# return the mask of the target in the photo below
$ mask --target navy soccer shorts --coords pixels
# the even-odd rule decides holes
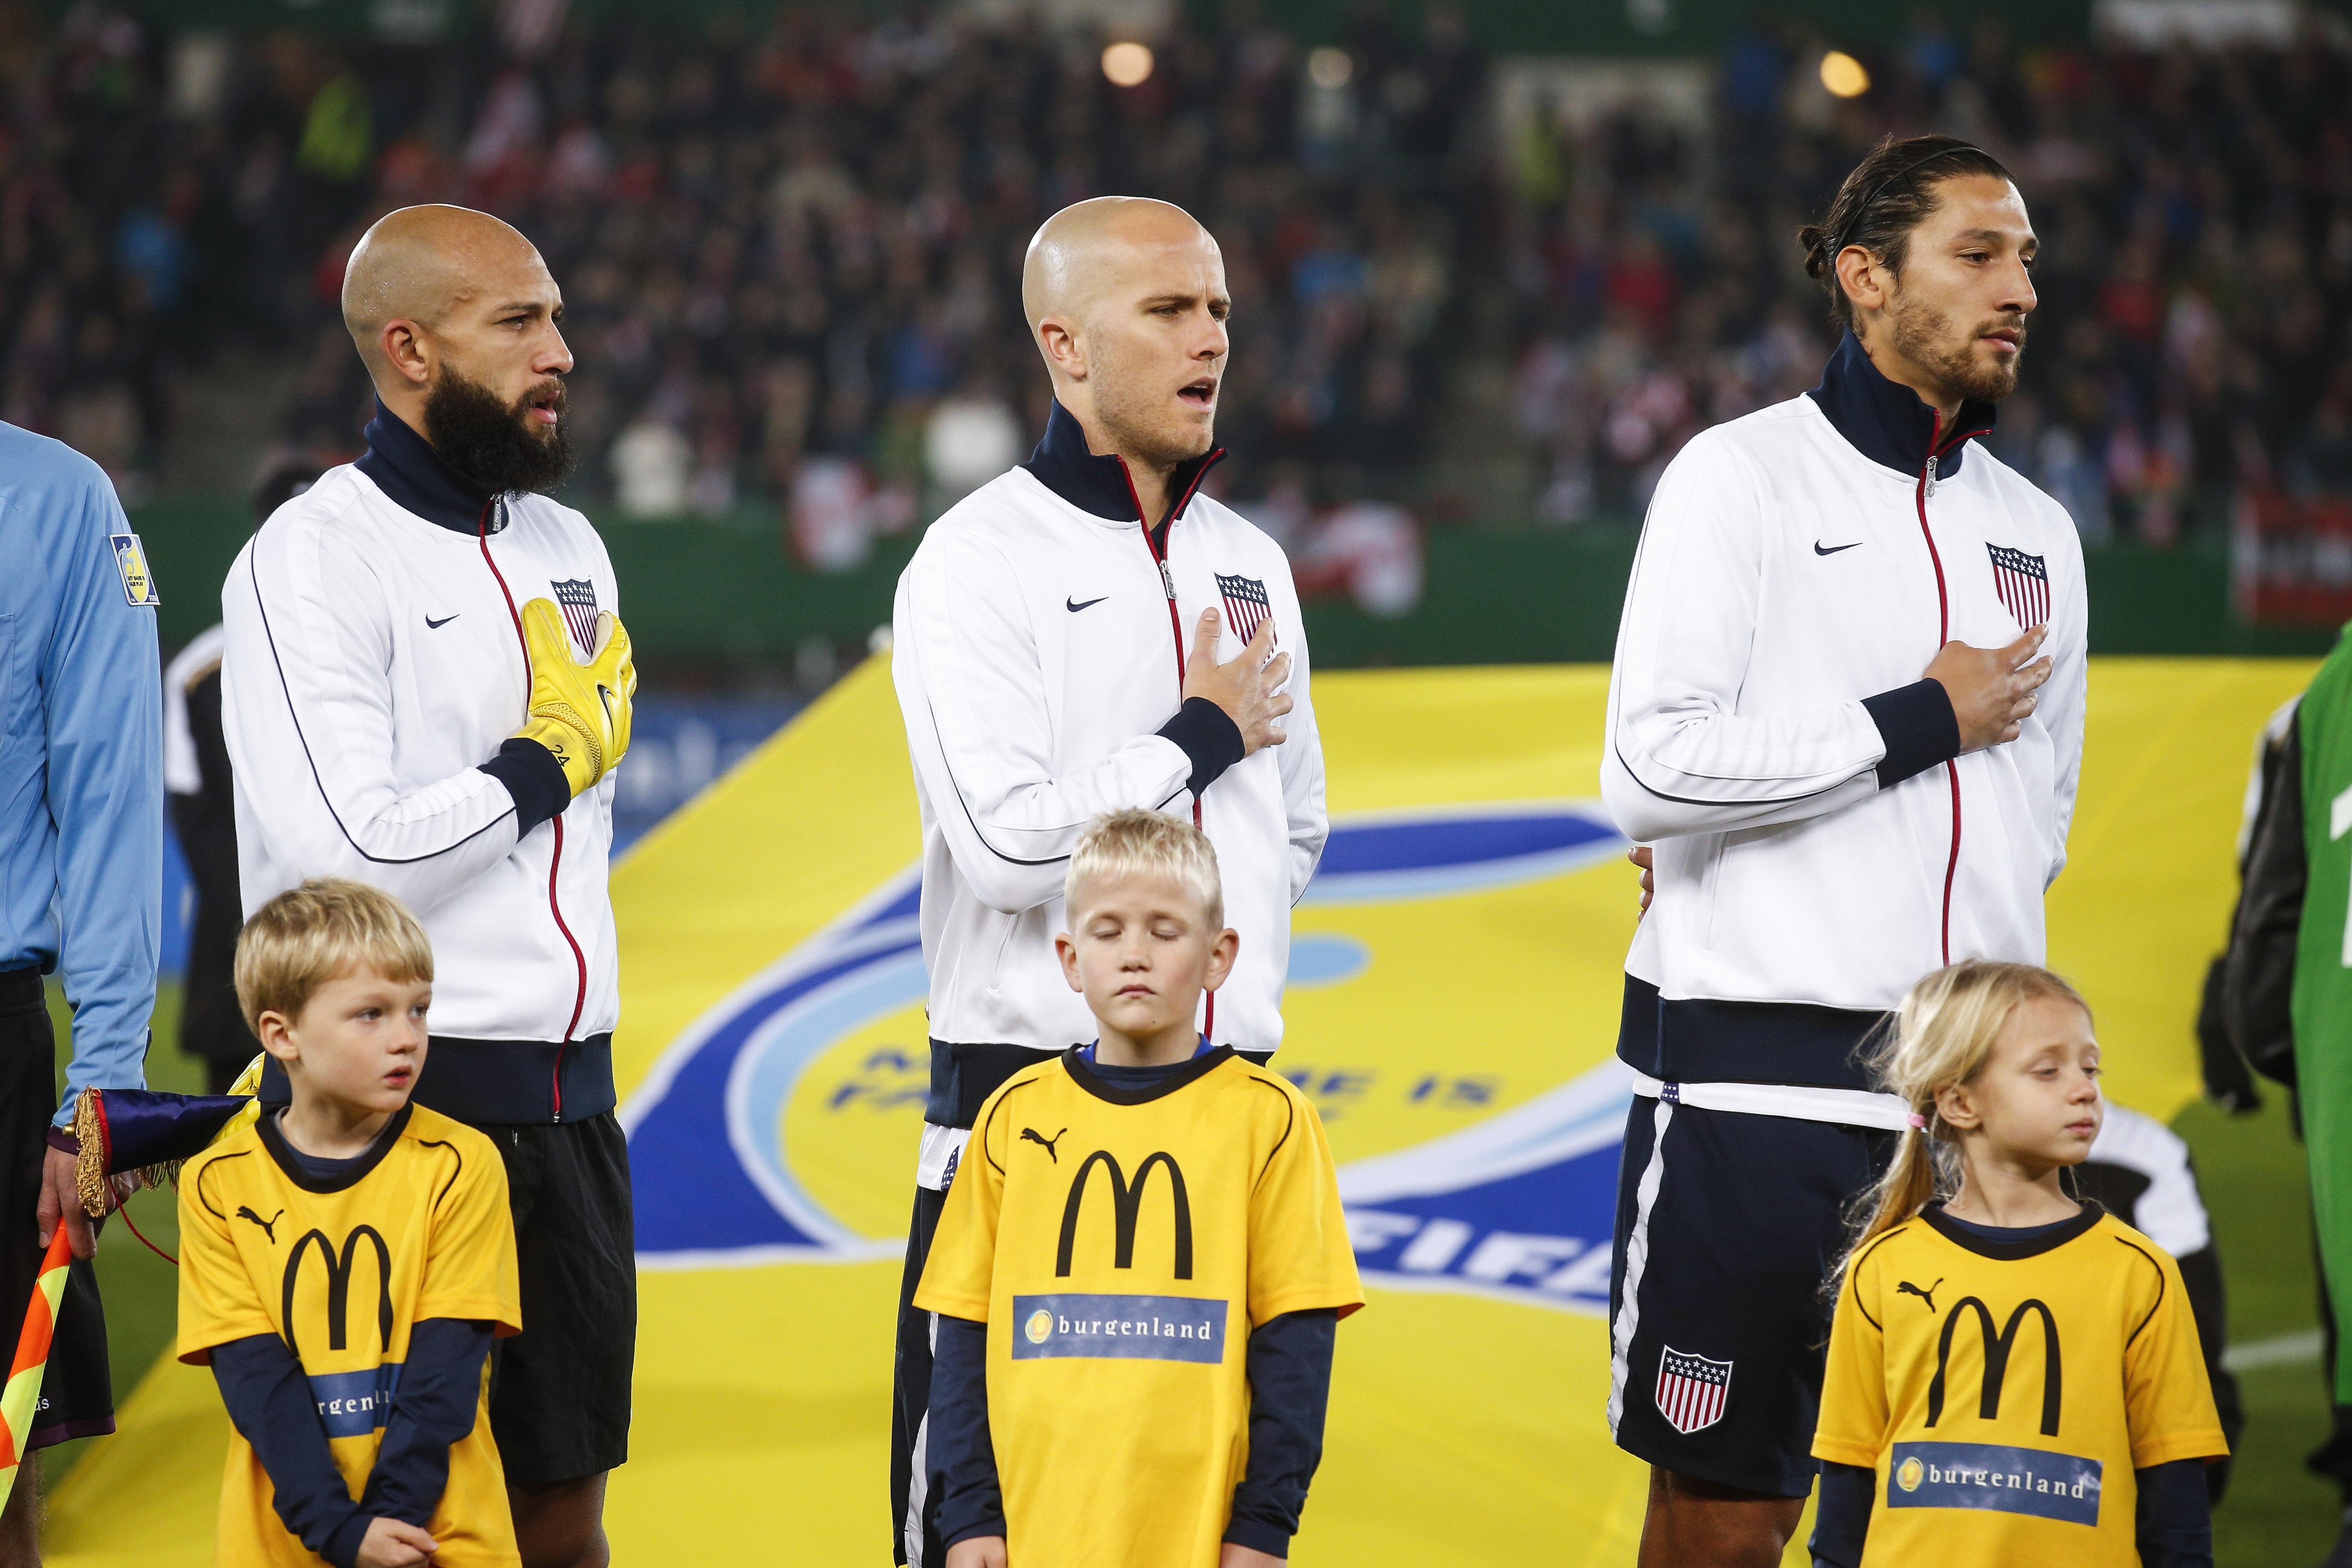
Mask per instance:
[[[1823,1374],[1832,1302],[1825,1280],[1845,1244],[1848,1210],[1891,1159],[1895,1137],[1885,1131],[1773,1116],[1711,1110],[1637,1097],[1627,1122],[1618,1190],[1611,1286],[1612,1370],[1609,1417],[1618,1447],[1667,1471],[1765,1496],[1796,1498],[1810,1493],[1818,1466],[1810,1455]]]

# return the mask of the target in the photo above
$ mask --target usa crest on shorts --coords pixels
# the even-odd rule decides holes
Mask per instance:
[[[599,610],[592,581],[575,580],[551,581],[554,595],[575,641],[584,656],[593,652]]]
[[[2045,557],[2027,553],[2015,548],[1988,543],[1997,595],[2022,629],[2046,623],[2050,616],[2051,594]]]
[[[1248,577],[1218,574],[1217,581],[1224,606],[1228,624],[1234,635],[1244,642],[1253,637],[1260,626],[1271,616],[1271,606],[1266,588],[1262,581]]]
[[[1723,1417],[1733,1362],[1713,1360],[1664,1347],[1654,1397],[1658,1411],[1677,1432],[1688,1435],[1716,1424]]]

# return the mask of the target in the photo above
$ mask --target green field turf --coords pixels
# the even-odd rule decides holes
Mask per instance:
[[[2232,1120],[2200,1103],[2184,1111],[2173,1124],[2192,1144],[2227,1276],[2231,1342],[2243,1346],[2309,1331],[2316,1324],[2315,1292],[2301,1145],[2293,1137],[2284,1093],[2273,1090],[2263,1111]],[[2302,1459],[2327,1433],[2328,1405],[2315,1359],[2241,1372],[2249,1417],[2229,1495],[2215,1519],[2217,1568],[2309,1568],[2324,1556],[2337,1531],[2338,1503],[2333,1488],[2305,1472]],[[101,1240],[99,1261],[118,1398],[127,1394],[170,1342],[174,1326],[174,1270],[117,1223],[109,1224]],[[174,1049],[179,1005],[177,986],[165,985],[159,994],[148,1079],[153,1088],[195,1092],[203,1088],[201,1065]],[[129,1212],[148,1238],[166,1251],[177,1250],[173,1194],[168,1191],[138,1195]],[[63,1445],[43,1456],[45,1475],[53,1484],[91,1444]],[[50,1003],[63,1039],[67,1015],[53,985]]]

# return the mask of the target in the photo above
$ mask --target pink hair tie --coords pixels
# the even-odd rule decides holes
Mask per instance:
[[[1912,1129],[1924,1131],[1927,1124],[1927,1119],[1923,1114],[1916,1112],[1911,1112],[1907,1118],[1908,1124]]]

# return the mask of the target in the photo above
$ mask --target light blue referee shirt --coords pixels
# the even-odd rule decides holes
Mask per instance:
[[[34,967],[60,973],[74,1016],[66,1108],[81,1087],[141,1087],[159,958],[162,838],[161,691],[153,577],[108,478],[96,464],[60,443],[0,422],[0,972]]]

